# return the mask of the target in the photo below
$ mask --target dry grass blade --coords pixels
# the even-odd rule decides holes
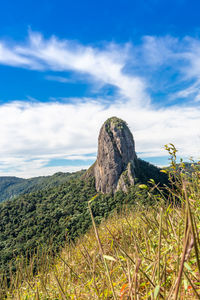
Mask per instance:
[[[161,261],[160,263],[161,259],[161,244],[162,228],[162,220],[163,210],[161,207],[160,213],[160,217],[159,232],[159,238],[158,253],[158,283],[160,286],[160,269]]]
[[[190,232],[190,228],[189,225],[186,232],[186,236],[184,242],[184,247],[183,249],[181,262],[179,271],[177,280],[176,281],[175,285],[173,289],[175,288],[175,294],[174,299],[177,300],[178,296],[179,289],[182,276],[184,265],[185,260],[188,247],[188,244]],[[169,294],[168,299],[170,299],[171,295],[170,296]]]
[[[125,251],[117,241],[114,236],[111,232],[108,227],[106,227],[108,231],[113,238],[113,239],[117,245],[118,247],[127,258],[135,265],[135,262],[134,261],[127,252],[128,251]],[[155,288],[155,286],[156,286],[148,275],[143,269],[139,267],[139,271],[143,274],[153,287]],[[162,299],[163,297],[163,296],[161,292],[159,290],[159,293],[161,297]]]
[[[198,245],[196,237],[194,225],[191,209],[190,204],[187,193],[186,186],[186,184],[183,180],[183,187],[185,195],[185,197],[187,205],[188,214],[191,227],[191,229],[194,241],[194,246],[195,252],[197,263],[198,269],[200,274],[200,265],[199,254]]]
[[[194,292],[198,299],[200,299],[200,296],[197,291],[194,285],[190,279],[187,273],[188,272],[183,271],[185,276],[186,276],[186,277],[190,284],[193,289]]]
[[[54,271],[54,276],[59,288],[61,296],[62,296],[62,299],[67,300],[67,298],[64,291],[62,286],[56,274],[55,273]]]
[[[102,258],[103,259],[106,271],[110,284],[114,299],[117,300],[117,299],[114,289],[110,274],[108,265],[105,258],[102,245],[100,239],[98,232],[93,215],[92,210],[90,205],[90,201],[94,200],[95,199],[97,195],[91,199],[88,203],[88,206],[92,221],[93,226],[98,243]]]
[[[135,299],[137,299],[138,295],[138,273],[141,262],[141,259],[138,259],[136,264],[135,273]]]

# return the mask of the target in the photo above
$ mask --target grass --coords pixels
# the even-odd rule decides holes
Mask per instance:
[[[97,227],[93,219],[92,207],[94,199],[89,200],[88,206],[93,223],[93,226],[87,234],[78,240],[76,244],[69,245],[54,257],[50,253],[36,254],[32,257],[31,263],[28,265],[25,258],[18,260],[18,266],[16,275],[11,276],[10,286],[2,278],[2,293],[0,299],[119,299],[129,299],[133,300],[142,299],[200,299],[200,263],[199,252],[200,242],[199,238],[200,224],[200,174],[199,165],[194,165],[194,172],[188,175],[184,170],[184,164],[179,165],[179,171],[175,162],[176,156],[176,149],[171,145],[167,148],[171,156],[172,166],[169,175],[171,186],[167,198],[151,180],[151,188],[141,184],[141,189],[145,188],[154,201],[155,205],[150,207],[143,206],[139,203],[133,207],[124,206],[120,214],[115,213]],[[34,263],[39,264],[39,272],[34,275]]]

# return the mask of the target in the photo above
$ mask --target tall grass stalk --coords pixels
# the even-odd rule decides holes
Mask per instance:
[[[116,300],[117,300],[117,299],[114,289],[112,281],[110,274],[109,268],[104,254],[102,245],[98,232],[93,215],[92,210],[90,205],[91,201],[93,201],[97,196],[97,195],[91,199],[88,203],[88,206],[92,221],[93,226],[95,233],[96,238],[98,242],[100,252],[101,252],[102,259],[103,259],[106,271],[109,281],[113,295],[113,298]]]

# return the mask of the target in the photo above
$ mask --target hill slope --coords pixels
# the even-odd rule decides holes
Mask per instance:
[[[137,205],[125,207],[120,213],[115,213],[98,227],[93,222],[93,227],[85,236],[78,240],[76,244],[67,244],[65,248],[54,257],[44,252],[39,256],[39,273],[35,277],[33,271],[33,262],[38,260],[38,255],[34,256],[32,263],[28,267],[25,258],[19,263],[17,277],[12,282],[13,288],[7,289],[7,299],[122,299],[185,299],[189,300],[200,299],[200,291],[199,280],[200,268],[198,256],[200,246],[198,237],[200,225],[199,215],[200,211],[200,202],[199,175],[197,174],[191,178],[184,177],[192,181],[187,185],[185,197],[182,192],[184,187],[176,176],[176,196],[183,205],[177,207],[166,203],[163,194],[151,194],[154,200],[154,204],[148,207],[143,205],[137,195]],[[91,213],[90,218],[96,215],[97,203],[99,207],[104,203],[98,203],[101,199],[97,198],[90,202]],[[192,230],[190,221],[196,225]],[[188,201],[192,194],[192,202]],[[173,189],[170,196],[173,197]]]
[[[0,203],[0,268],[1,272],[8,271],[11,260],[19,254],[25,254],[27,251],[32,252],[39,246],[56,249],[63,245],[67,237],[68,239],[75,240],[77,237],[86,232],[91,224],[91,220],[88,210],[88,200],[96,194],[94,178],[83,180],[79,178],[68,180],[66,183],[59,186],[19,196],[20,197]],[[142,192],[138,189],[138,185],[129,187],[128,194],[121,191],[117,192],[114,196],[110,194],[105,195],[101,194],[99,195],[94,208],[94,214],[96,222],[99,223],[102,218],[106,218],[114,209],[119,208],[125,203],[135,203],[135,201],[144,202],[150,201],[145,190]],[[141,161],[141,180],[137,182],[145,183],[144,174],[150,178],[154,178],[156,182],[161,181],[165,182],[166,179],[165,174],[160,173],[159,169],[145,162]],[[13,270],[16,268],[13,264]],[[142,167],[144,175],[142,175]]]
[[[0,202],[1,202],[7,199],[11,199],[21,194],[24,194],[37,191],[40,190],[57,186],[73,178],[79,177],[85,172],[83,171],[78,171],[80,172],[70,173],[66,173],[58,172],[51,176],[43,176],[27,179],[6,176],[2,177],[0,177]]]

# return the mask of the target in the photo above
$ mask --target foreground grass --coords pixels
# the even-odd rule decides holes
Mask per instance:
[[[200,243],[199,239],[200,223],[200,173],[198,166],[194,166],[194,172],[189,175],[184,172],[180,173],[172,159],[172,170],[169,175],[172,185],[167,200],[160,190],[156,195],[153,191],[158,188],[153,183],[148,192],[156,204],[150,207],[142,207],[139,203],[133,207],[125,206],[120,214],[115,214],[105,221],[97,228],[93,220],[92,208],[94,199],[88,204],[94,227],[74,245],[67,245],[60,254],[53,258],[51,254],[44,253],[42,257],[34,256],[31,263],[27,266],[26,259],[19,260],[17,274],[11,278],[11,282],[9,288],[4,281],[4,289],[7,295],[7,299],[135,299],[200,299],[200,266],[199,251]],[[40,265],[38,274],[34,276],[34,266],[37,260]],[[141,188],[147,189],[146,185],[141,185]],[[3,293],[0,298],[3,299]]]
[[[125,215],[116,215],[102,224],[98,230],[103,252],[103,257],[107,262],[111,279],[115,293],[117,299],[156,299],[159,294],[161,298],[168,299],[172,299],[174,296],[178,276],[182,258],[184,234],[184,209],[177,209],[170,207],[164,210],[158,206],[144,212],[140,211],[128,213]],[[48,256],[44,256],[44,261],[40,271],[37,276],[32,277],[31,267],[25,269],[20,262],[21,269],[21,273],[18,269],[18,276],[13,283],[12,290],[8,292],[8,299],[113,299],[113,294],[108,277],[106,275],[105,267],[96,237],[92,230],[87,234],[74,246],[67,247],[53,262]],[[188,248],[185,258],[184,269],[179,291],[181,295],[181,299],[199,299],[200,285],[200,279],[194,247]]]

